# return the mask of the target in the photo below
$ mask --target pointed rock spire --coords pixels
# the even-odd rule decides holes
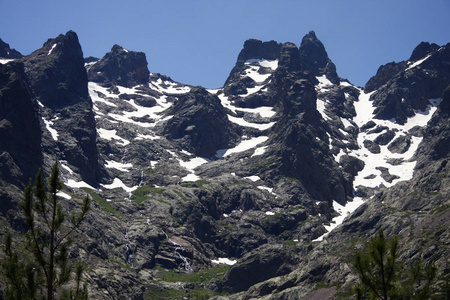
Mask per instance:
[[[299,48],[301,61],[305,68],[310,70],[314,76],[319,76],[326,75],[329,80],[334,83],[339,83],[339,78],[337,75],[335,66],[329,58],[324,46],[320,40],[317,37],[314,31],[310,31],[308,34],[303,37],[301,44]]]
[[[24,58],[25,68],[26,73],[32,84],[33,90],[37,97],[44,105],[54,107],[62,107],[80,101],[90,101],[87,86],[87,77],[84,62],[83,53],[76,33],[72,31],[68,31],[65,35],[62,34],[55,38],[47,40],[41,49],[37,50]]]

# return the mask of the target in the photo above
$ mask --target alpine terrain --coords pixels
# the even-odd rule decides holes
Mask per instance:
[[[63,212],[69,214],[88,194],[92,199],[92,208],[75,234],[69,258],[87,265],[83,278],[93,299],[264,299],[349,299],[358,277],[350,262],[356,250],[364,248],[368,240],[382,228],[388,237],[399,236],[401,245],[400,259],[406,267],[421,259],[425,265],[433,263],[438,267],[438,275],[432,289],[438,297],[448,297],[450,229],[450,44],[442,46],[425,42],[418,45],[407,60],[383,64],[363,88],[340,77],[324,46],[312,30],[304,36],[299,46],[292,43],[264,42],[252,39],[246,41],[223,87],[213,90],[176,82],[167,76],[150,72],[146,55],[116,45],[102,58],[84,57],[76,32],[71,31],[45,42],[41,49],[24,56],[0,39],[0,236],[10,231],[18,244],[27,229],[19,206],[25,188],[40,169],[47,175],[57,160],[65,187],[57,194],[62,200]],[[5,289],[7,279],[1,275],[0,288]]]

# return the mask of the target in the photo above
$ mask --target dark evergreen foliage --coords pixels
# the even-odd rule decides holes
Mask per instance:
[[[6,235],[5,244],[5,258],[2,264],[8,281],[8,285],[5,294],[6,299],[54,299],[58,293],[62,298],[73,299],[87,299],[87,285],[81,286],[82,273],[84,268],[82,264],[77,264],[74,269],[73,265],[69,258],[69,248],[72,242],[70,237],[76,228],[80,226],[90,208],[90,197],[85,197],[79,213],[72,212],[70,223],[66,221],[66,215],[63,211],[58,193],[63,188],[63,184],[60,180],[58,162],[55,162],[47,186],[41,171],[37,173],[34,186],[30,184],[25,188],[23,200],[20,204],[28,230],[25,245],[20,249],[21,245],[13,245],[11,234]],[[63,287],[71,281],[73,270],[75,274],[75,289],[71,290]],[[18,255],[19,250],[24,250],[25,254]]]

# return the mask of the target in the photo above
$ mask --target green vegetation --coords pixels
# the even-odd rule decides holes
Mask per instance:
[[[208,299],[216,295],[213,291],[202,287],[213,279],[221,279],[231,266],[225,265],[218,265],[214,267],[196,272],[190,273],[182,273],[171,270],[159,269],[158,275],[159,277],[157,281],[174,282],[180,283],[180,289],[170,289],[155,285],[147,286],[146,292],[143,299],[180,299],[184,297],[187,299]]]
[[[424,269],[421,261],[417,261],[415,265],[407,272],[407,275],[401,273],[401,265],[399,261],[399,238],[395,237],[389,240],[385,239],[384,233],[381,229],[375,237],[370,240],[365,250],[357,252],[353,260],[353,264],[359,276],[359,282],[355,289],[357,299],[380,299],[384,300],[393,299],[429,299],[431,295],[431,286],[437,274],[437,268],[433,265],[429,265]]]
[[[29,184],[24,191],[24,197],[19,206],[25,218],[25,224],[28,230],[25,236],[25,245],[18,245],[14,243],[10,232],[5,236],[4,257],[2,265],[7,282],[5,291],[3,296],[7,299],[46,299],[53,300],[57,294],[60,299],[88,299],[87,285],[80,286],[84,265],[80,263],[74,265],[69,258],[69,248],[72,242],[70,237],[83,221],[90,208],[90,199],[87,195],[83,200],[79,213],[72,212],[70,221],[67,220],[60,203],[61,199],[58,194],[64,186],[59,177],[58,161],[54,163],[51,175],[47,185],[40,170],[37,174],[34,185]],[[75,276],[74,287],[70,289],[65,287],[72,281],[73,272]]]
[[[170,289],[153,285],[146,287],[146,291],[144,295],[144,300],[155,300],[178,299],[187,299],[204,300],[209,299],[214,296],[213,292],[204,288],[188,289],[181,288],[179,289]]]
[[[298,242],[291,240],[287,240],[283,242],[283,245],[291,246],[295,246]]]
[[[188,202],[189,200],[184,194],[179,191],[174,190],[176,191],[174,191],[183,201]]]
[[[117,211],[111,206],[109,202],[96,193],[91,189],[84,187],[82,189],[91,196],[92,200],[95,202],[106,211],[120,218],[124,218],[124,215],[121,213]]]
[[[206,189],[204,185],[208,184],[209,182],[206,180],[197,180],[199,181],[191,182],[183,182],[181,185],[181,186],[189,188],[195,188]]]
[[[133,202],[139,205],[140,204],[149,199],[150,199],[149,194],[163,194],[165,190],[164,189],[156,188],[151,185],[145,185],[138,188],[132,193],[133,195],[131,198]]]

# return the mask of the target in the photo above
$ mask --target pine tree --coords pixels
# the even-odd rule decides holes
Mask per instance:
[[[360,282],[355,289],[357,299],[379,299],[383,300],[394,299],[428,299],[431,295],[431,286],[437,274],[437,268],[433,263],[424,269],[420,260],[411,268],[406,276],[402,276],[403,280],[400,280],[401,263],[399,261],[399,241],[397,237],[390,239],[386,239],[383,230],[380,230],[375,237],[370,240],[364,252],[358,250],[353,260],[353,264],[358,274]]]
[[[47,189],[41,170],[37,173],[34,186],[30,184],[25,188],[23,200],[19,205],[23,213],[27,228],[25,250],[30,254],[20,257],[14,252],[11,235],[7,235],[5,241],[5,258],[2,264],[8,280],[8,286],[4,297],[11,299],[34,299],[44,297],[49,300],[53,300],[57,293],[69,299],[87,299],[87,289],[85,285],[81,288],[81,280],[83,269],[81,264],[76,265],[75,272],[75,290],[65,290],[63,286],[70,282],[73,271],[73,265],[69,258],[69,248],[72,242],[71,235],[81,224],[90,208],[90,200],[88,196],[84,197],[80,213],[72,212],[70,222],[66,220],[66,216],[62,209],[58,192],[63,188],[63,184],[60,180],[58,162],[54,162]]]

